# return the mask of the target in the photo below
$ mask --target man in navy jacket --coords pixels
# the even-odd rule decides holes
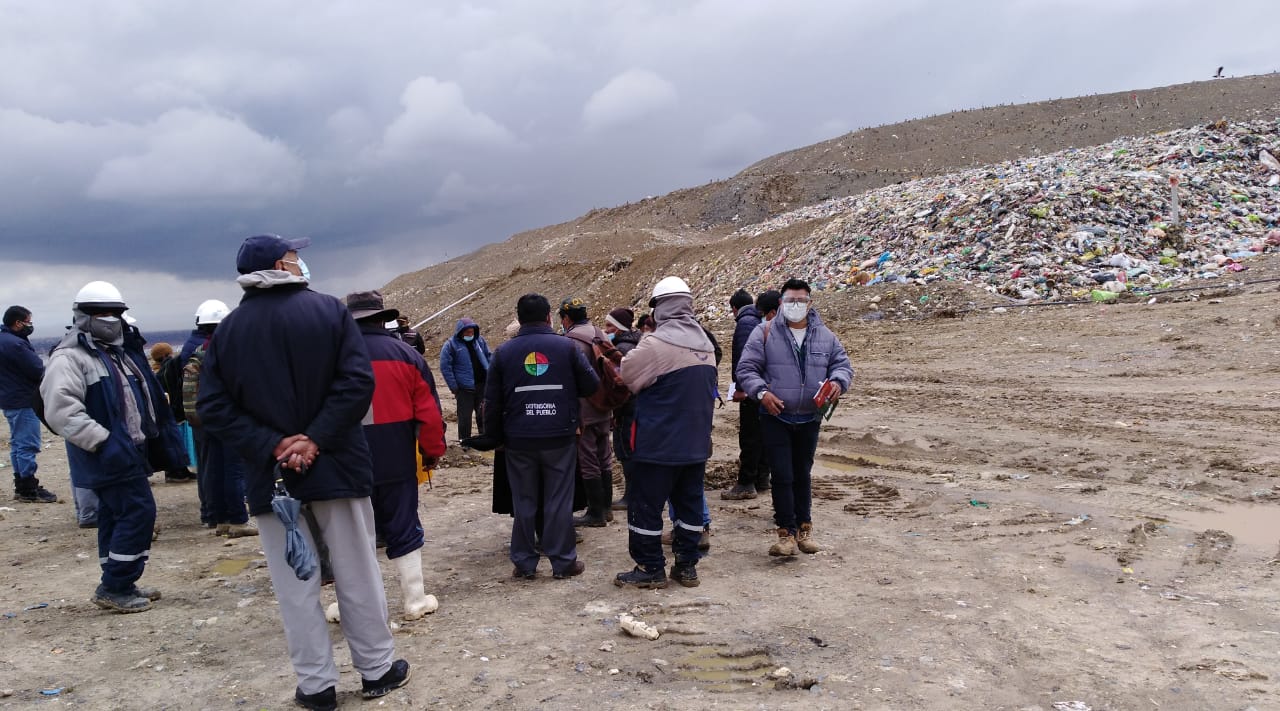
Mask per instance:
[[[310,239],[286,240],[274,234],[246,238],[237,256],[238,281],[245,292],[238,307],[222,320],[203,360],[197,412],[204,428],[238,451],[244,460],[250,513],[255,517],[284,626],[297,681],[295,700],[308,709],[335,709],[338,672],[320,599],[320,575],[300,581],[285,557],[286,528],[273,512],[271,501],[277,470],[290,495],[308,505],[327,544],[341,613],[341,627],[352,654],[352,665],[362,676],[362,695],[369,698],[385,695],[408,681],[409,663],[395,659],[380,568],[376,558],[370,453],[361,424],[370,407],[375,387],[370,358],[359,329],[341,300],[310,290],[308,270],[296,251],[309,245]],[[308,525],[299,528],[314,548]]]
[[[686,282],[677,277],[667,277],[656,284],[651,302],[657,327],[623,358],[620,376],[636,396],[635,415],[631,431],[634,468],[628,504],[629,551],[636,565],[632,571],[617,574],[615,585],[662,589],[668,584],[661,544],[663,503],[670,500],[673,510],[673,551],[675,558],[670,577],[686,587],[697,586],[698,545],[704,531],[703,515],[705,464],[711,453],[712,410],[717,398],[717,376],[713,345],[693,315],[693,297]]]
[[[542,294],[526,294],[517,302],[518,335],[502,345],[494,355],[485,393],[486,443],[478,445],[471,439],[468,445],[483,449],[503,444],[514,506],[510,553],[516,579],[534,579],[539,558],[534,546],[538,491],[542,490],[544,521],[541,543],[557,580],[581,574],[586,565],[577,559],[572,512],[579,420],[579,398],[588,396],[599,387],[599,377],[575,343],[554,333],[550,325],[550,304]]]
[[[40,422],[33,408],[34,399],[44,371],[43,363],[30,344],[28,337],[33,332],[32,313],[22,306],[11,306],[4,313],[3,324],[0,328],[0,404],[10,428],[11,461],[14,479],[14,500],[26,502],[54,503],[58,497],[42,487],[36,476],[37,466],[36,457],[41,447]]]

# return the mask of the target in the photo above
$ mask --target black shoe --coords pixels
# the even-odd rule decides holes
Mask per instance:
[[[567,569],[553,573],[553,578],[558,580],[580,575],[585,569],[585,564],[579,560],[575,560]]]
[[[536,569],[522,570],[518,568],[514,568],[512,574],[512,579],[523,580],[532,580],[536,578]]]
[[[644,589],[661,589],[667,587],[667,577],[664,570],[660,568],[656,571],[650,572],[644,570],[637,565],[632,571],[617,574],[614,580],[614,584],[619,587],[629,586]]]
[[[58,499],[57,495],[36,484],[34,487],[15,492],[14,500],[25,503],[56,503]]]
[[[82,529],[95,529],[99,526],[96,521],[87,521],[85,522],[79,522],[78,527]]]
[[[755,484],[755,489],[758,494],[763,494],[769,492],[771,488],[770,480],[767,478],[762,480],[758,480]]]
[[[757,498],[757,490],[753,485],[749,484],[744,485],[740,484],[736,484],[732,488],[721,493],[722,500],[747,500]]]
[[[145,611],[151,608],[151,601],[146,598],[137,595],[132,591],[120,593],[112,593],[99,584],[91,600],[98,607],[120,613],[127,614]]]
[[[337,711],[336,688],[332,686],[319,692],[312,694],[304,694],[300,689],[295,689],[295,702],[300,706],[313,711]]]
[[[677,564],[672,567],[670,574],[670,579],[685,587],[697,587],[700,583],[697,574],[695,566],[692,564],[683,565]]]
[[[367,699],[381,697],[406,684],[410,677],[410,665],[405,659],[399,659],[394,661],[389,670],[380,678],[376,680],[362,679],[362,697]]]
[[[599,512],[594,512],[590,509],[581,516],[575,516],[572,524],[576,527],[606,527],[607,523],[606,518]]]

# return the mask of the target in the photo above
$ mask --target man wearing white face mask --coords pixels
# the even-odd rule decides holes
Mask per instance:
[[[121,613],[145,612],[161,594],[156,590],[136,586],[148,559],[157,508],[147,479],[152,471],[186,466],[186,450],[160,384],[149,367],[138,330],[122,318],[127,307],[119,291],[108,282],[90,282],[78,292],[73,308],[73,326],[52,353],[40,389],[49,426],[65,438],[73,486],[92,489],[98,500],[98,547],[102,576],[91,602],[99,607]]]
[[[821,549],[812,538],[811,497],[811,473],[823,407],[833,402],[849,388],[853,374],[849,360],[838,338],[822,322],[812,308],[810,286],[803,280],[792,278],[783,285],[780,315],[756,327],[745,346],[734,377],[746,395],[760,402],[761,437],[772,470],[772,500],[778,539],[768,552],[774,556],[794,556],[798,550],[810,555]]]

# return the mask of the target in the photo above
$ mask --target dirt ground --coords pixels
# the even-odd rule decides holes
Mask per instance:
[[[438,613],[395,629],[398,652],[415,666],[410,684],[377,702],[359,701],[359,681],[336,627],[342,708],[608,709],[1280,709],[1280,599],[1275,595],[1280,518],[1276,433],[1280,428],[1280,292],[1271,284],[1181,302],[1009,310],[911,322],[851,322],[841,332],[857,370],[855,385],[822,432],[815,475],[815,530],[824,552],[786,560],[770,558],[771,510],[767,499],[727,503],[714,488],[733,477],[737,409],[718,410],[708,493],[715,533],[698,588],[639,591],[614,588],[611,577],[629,567],[624,524],[588,530],[578,552],[588,569],[580,578],[554,582],[545,561],[533,582],[513,582],[506,553],[510,519],[489,513],[489,470],[483,457],[454,452],[422,500],[429,588],[442,602]],[[143,581],[165,592],[152,611],[127,616],[104,613],[87,602],[98,575],[93,532],[76,529],[71,505],[4,504],[0,541],[0,708],[180,709],[291,709],[294,682],[258,539],[220,540],[198,525],[194,486],[157,484],[160,531]],[[62,441],[48,434],[40,461],[44,484],[70,498]],[[627,610],[661,628],[661,638],[650,642],[621,633],[616,617]],[[401,600],[392,568],[384,561],[389,603],[396,614]]]

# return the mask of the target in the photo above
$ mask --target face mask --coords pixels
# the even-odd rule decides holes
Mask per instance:
[[[803,303],[783,303],[781,308],[784,318],[788,321],[793,323],[805,320],[810,305]]]
[[[309,282],[310,280],[310,274],[309,269],[307,265],[303,259],[300,256],[297,260],[297,264],[301,273],[301,277]]]
[[[34,331],[34,325],[25,325],[20,328],[16,332],[19,336],[23,337],[27,337],[31,335]]]
[[[474,340],[474,336],[464,336],[463,335],[462,340],[466,342],[470,342]]]
[[[612,333],[607,333],[605,334],[607,339],[611,342],[613,342],[615,338],[616,334],[617,333],[610,332]]]
[[[123,323],[120,318],[111,316],[102,317],[95,316],[90,318],[90,335],[94,340],[106,343],[115,343],[121,340],[123,335]]]

